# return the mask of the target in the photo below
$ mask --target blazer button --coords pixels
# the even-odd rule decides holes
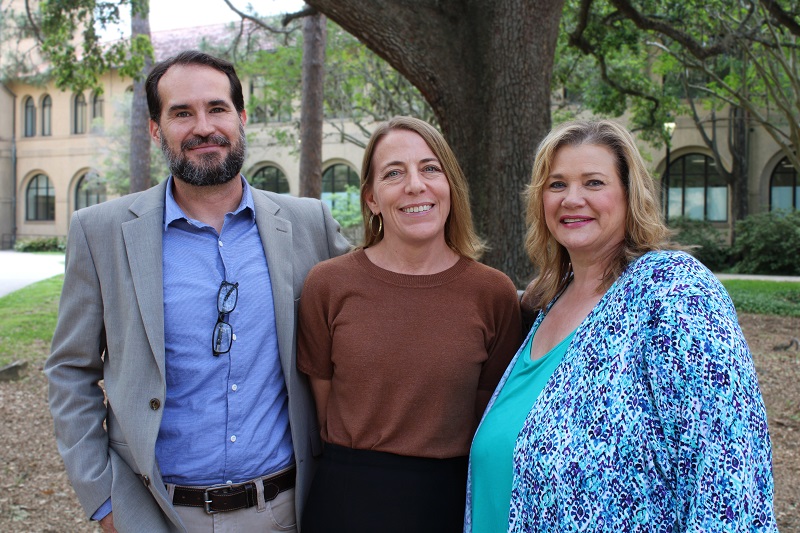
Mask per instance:
[[[159,399],[155,398],[154,398],[150,400],[149,404],[151,409],[155,411],[159,409],[161,404]]]
[[[141,478],[145,486],[148,487],[150,486],[150,481],[149,476],[145,475],[144,474]]]

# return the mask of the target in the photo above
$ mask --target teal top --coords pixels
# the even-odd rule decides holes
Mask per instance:
[[[498,533],[507,532],[513,476],[513,454],[518,435],[533,405],[562,359],[576,331],[574,331],[538,360],[531,360],[531,346],[534,335],[530,335],[508,379],[482,423],[473,441],[471,452],[472,462],[472,494],[474,503],[472,511],[472,533]]]

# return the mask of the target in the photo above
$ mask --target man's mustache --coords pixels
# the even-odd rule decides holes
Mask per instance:
[[[218,134],[213,134],[205,137],[197,136],[182,143],[181,148],[183,150],[189,150],[204,144],[209,144],[223,146],[230,146],[231,144],[230,140],[225,136]]]

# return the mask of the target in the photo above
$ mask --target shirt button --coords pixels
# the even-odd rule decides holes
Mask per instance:
[[[150,400],[149,405],[151,409],[155,411],[159,409],[160,407],[160,400],[156,398],[154,398]]]
[[[223,242],[220,240],[218,240],[218,243],[219,247],[223,247]]]
[[[231,388],[232,388],[233,391],[237,391],[238,389],[238,388],[237,384],[233,384]]]
[[[233,435],[230,438],[231,443],[236,441],[236,437],[237,436]]]
[[[232,481],[233,480],[228,480],[227,479],[226,484],[231,485],[233,484]]]
[[[232,335],[232,339],[233,341],[237,340],[237,337],[235,333],[233,334]]]

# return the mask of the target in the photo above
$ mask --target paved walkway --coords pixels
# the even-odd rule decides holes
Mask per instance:
[[[23,253],[7,250],[0,250],[0,297],[38,281],[46,279],[64,273],[64,254],[45,254]]]

